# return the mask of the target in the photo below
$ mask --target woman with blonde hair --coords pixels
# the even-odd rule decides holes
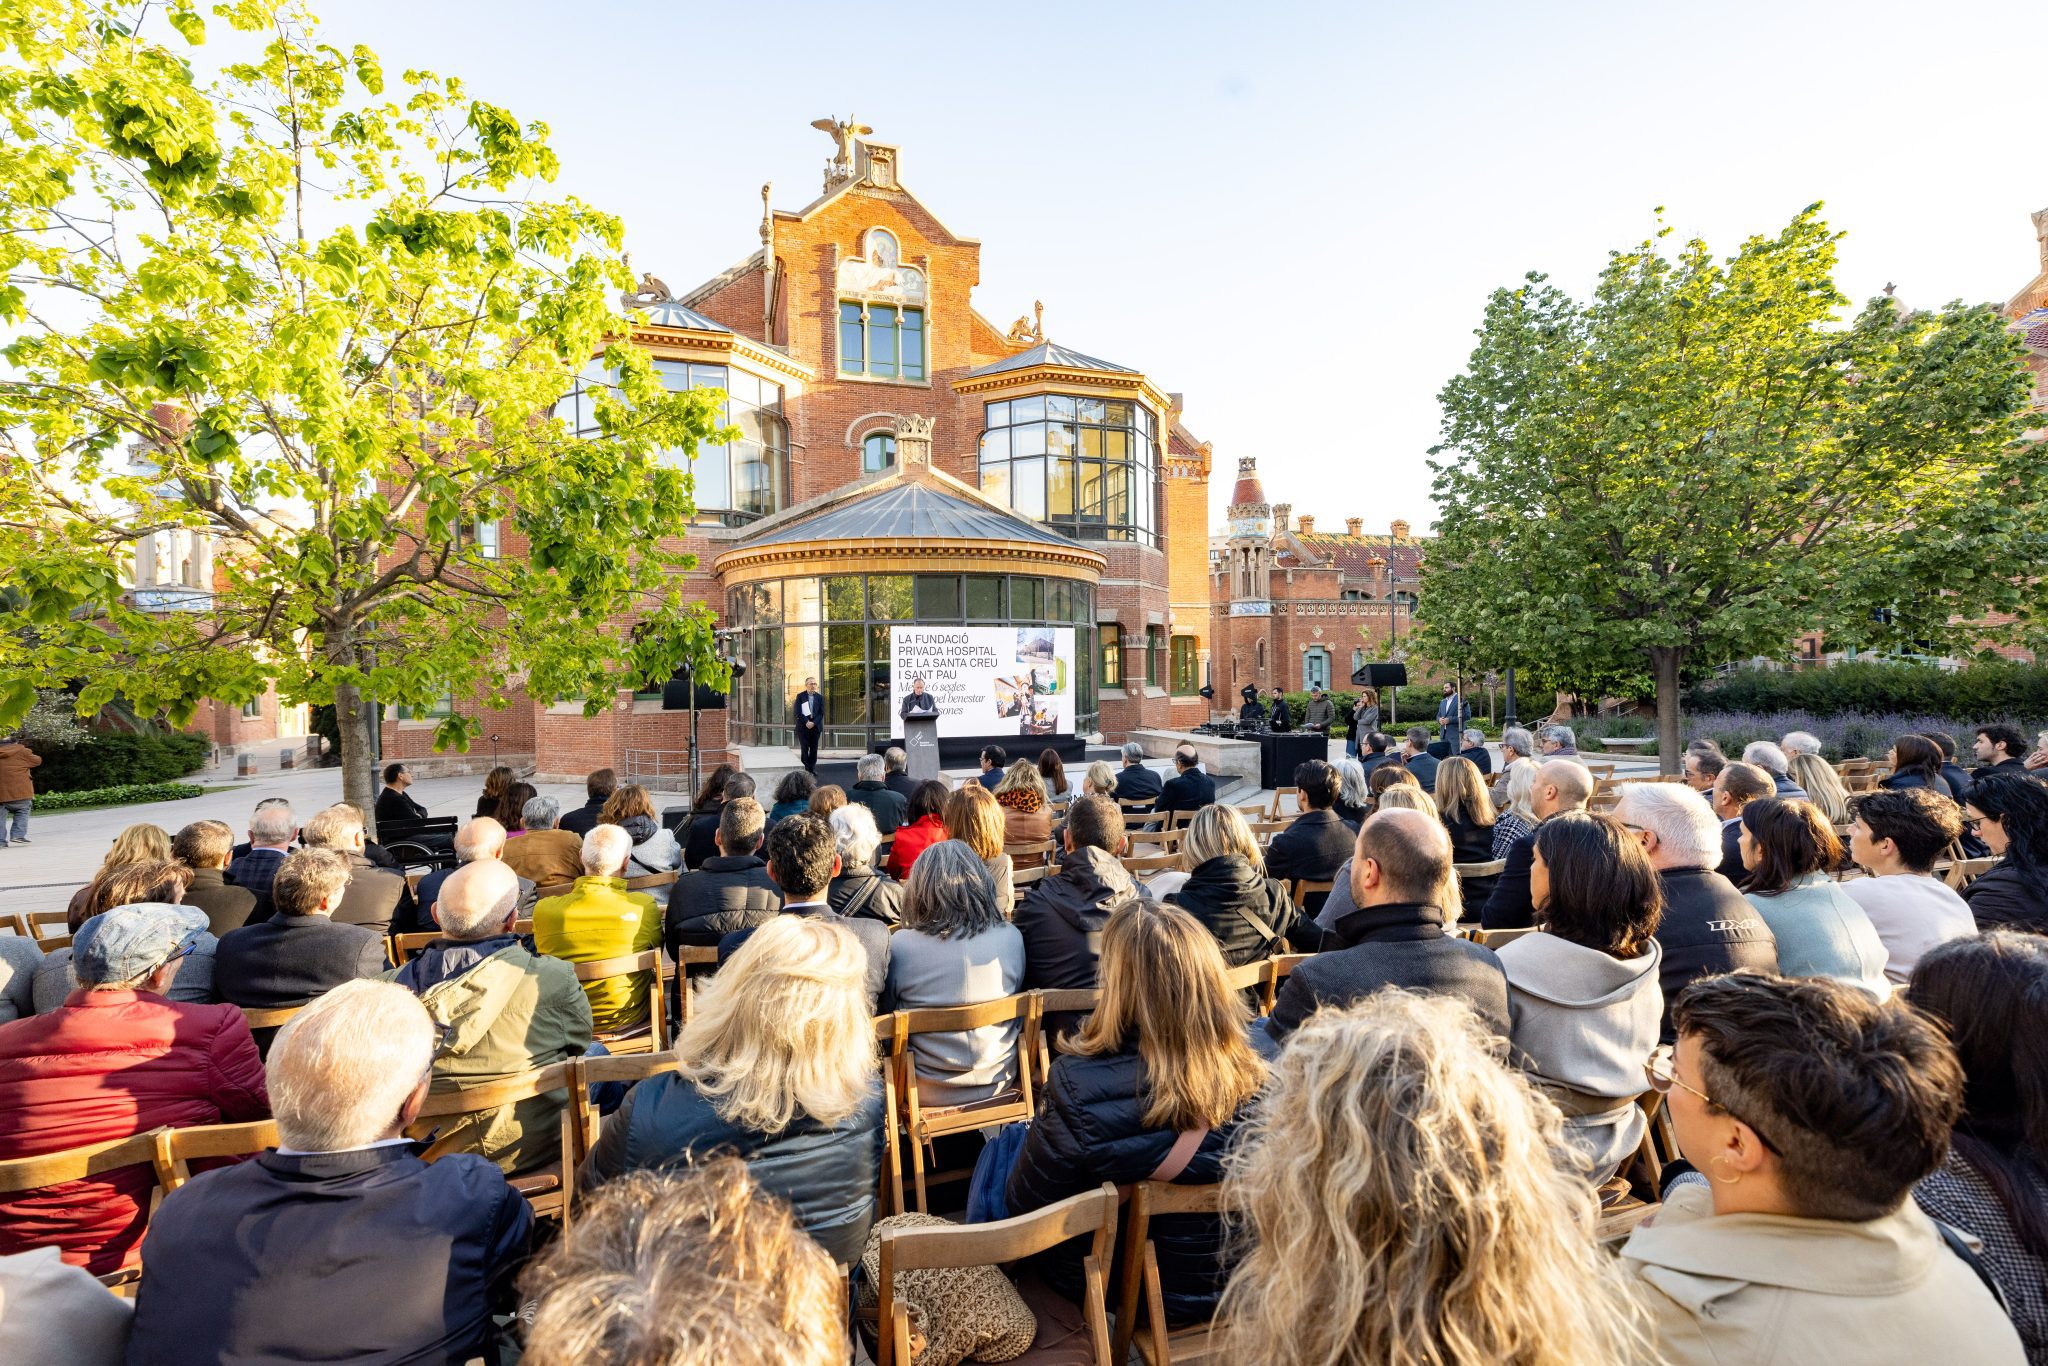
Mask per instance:
[[[1322,939],[1312,922],[1300,917],[1283,882],[1266,876],[1262,854],[1242,814],[1231,806],[1210,805],[1197,812],[1181,842],[1182,871],[1163,874],[1178,879],[1172,886],[1151,885],[1154,895],[1190,913],[1216,938],[1227,964],[1234,967],[1290,950],[1311,952]]]
[[[1005,1189],[1009,1214],[1023,1214],[1101,1185],[1151,1179],[1194,1185],[1214,1183],[1243,1116],[1265,1082],[1271,1041],[1249,1028],[1249,1011],[1229,985],[1217,940],[1186,911],[1136,902],[1114,911],[1102,929],[1099,1003],[1077,1033],[1060,1039],[1041,1110],[1025,1139]],[[1187,1216],[1154,1224],[1153,1235],[1168,1320],[1175,1325],[1209,1319],[1229,1270],[1223,1221],[1213,1216]],[[1063,1294],[1078,1300],[1082,1284],[1082,1245],[1075,1241],[1048,1255],[1045,1279]]]
[[[73,933],[77,922],[96,912],[82,909],[95,897],[98,884],[112,872],[131,865],[167,861],[173,858],[170,834],[152,823],[137,823],[122,829],[113,840],[92,880],[74,892],[67,906],[67,920]]]
[[[580,1176],[585,1183],[597,1184],[631,1170],[680,1167],[722,1148],[745,1159],[765,1190],[792,1203],[805,1230],[842,1265],[858,1259],[872,1222],[883,1122],[878,1066],[865,988],[866,954],[853,932],[826,919],[783,914],[757,929],[704,984],[674,1046],[678,1066],[636,1085],[605,1124]]]
[[[967,783],[944,796],[941,808],[942,838],[963,841],[982,859],[993,881],[998,908],[1006,919],[1010,917],[1014,903],[1014,864],[1010,855],[1003,851],[1005,827],[1004,812],[988,789],[977,783]]]
[[[1274,1080],[1227,1165],[1223,1194],[1248,1247],[1219,1305],[1221,1359],[1258,1366],[1570,1366],[1655,1360],[1641,1319],[1612,1259],[1591,1237],[1594,1206],[1581,1177],[1558,1161],[1563,1142],[1559,1110],[1503,1064],[1502,1045],[1461,1000],[1389,989],[1348,1008],[1325,1008],[1293,1032],[1273,1068]]]
[[[1803,788],[1831,826],[1838,827],[1851,823],[1847,790],[1835,768],[1818,754],[1801,752],[1790,756],[1787,772],[1793,781]]]
[[[1011,763],[994,789],[995,800],[1002,809],[1005,828],[1004,843],[1007,849],[1043,843],[1051,839],[1052,827],[1049,797],[1045,780],[1031,760],[1020,759]]]
[[[1535,830],[1541,820],[1533,811],[1533,795],[1538,765],[1533,762],[1517,762],[1507,772],[1505,804],[1497,810],[1490,853],[1492,859],[1504,859],[1509,848],[1519,839]]]
[[[1086,771],[1083,781],[1083,792],[1109,797],[1115,800],[1116,794],[1116,772],[1108,762],[1099,760],[1091,764]]]
[[[1470,863],[1491,861],[1493,830],[1497,817],[1493,802],[1479,769],[1471,760],[1453,756],[1439,762],[1433,795],[1442,821],[1451,837],[1455,862]]]
[[[625,871],[627,878],[673,871],[681,867],[683,851],[673,834],[659,823],[655,806],[647,789],[638,783],[618,786],[603,807],[597,823],[621,826],[634,841]]]
[[[1441,812],[1432,796],[1415,783],[1392,783],[1380,794],[1375,810],[1405,809],[1419,811],[1441,821]]]

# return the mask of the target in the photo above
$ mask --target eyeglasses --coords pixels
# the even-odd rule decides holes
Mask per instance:
[[[1979,833],[1985,817],[1964,817],[1961,823],[1963,830],[1973,835]]]
[[[1644,1064],[1646,1074],[1653,1090],[1660,1095],[1668,1095],[1674,1085],[1697,1097],[1704,1103],[1740,1121],[1753,1131],[1764,1147],[1775,1155],[1782,1155],[1779,1149],[1765,1133],[1753,1122],[1677,1076],[1675,1066],[1675,1049],[1670,1045],[1661,1045],[1650,1053]]]

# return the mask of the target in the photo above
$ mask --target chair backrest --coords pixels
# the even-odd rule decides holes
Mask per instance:
[[[58,1183],[81,1180],[123,1168],[153,1164],[155,1138],[162,1130],[156,1129],[128,1137],[32,1156],[0,1161],[0,1195],[40,1189]]]
[[[1514,927],[1516,928],[1479,929],[1474,932],[1472,937],[1481,945],[1490,949],[1498,948],[1525,935],[1536,932],[1534,927]]]
[[[1462,879],[1495,876],[1505,872],[1505,858],[1486,862],[1453,864],[1453,871]]]
[[[1226,978],[1233,990],[1241,991],[1261,987],[1268,969],[1268,960],[1257,959],[1235,967],[1227,968]]]
[[[554,884],[536,888],[535,897],[536,901],[549,899],[570,894],[575,888],[575,883]]]
[[[1176,869],[1180,867],[1182,856],[1177,852],[1152,855],[1140,855],[1126,856],[1120,860],[1125,870],[1135,875],[1146,874],[1159,871]]]
[[[34,939],[26,913],[17,911],[0,913],[0,936],[10,935],[32,940]]]
[[[600,1125],[600,1115],[590,1087],[607,1083],[632,1084],[663,1072],[675,1070],[678,1059],[671,1050],[622,1056],[583,1056],[570,1060],[570,1104],[564,1118],[569,1121],[568,1150],[565,1154],[565,1180],[579,1167],[597,1141]]]
[[[264,1008],[240,1007],[250,1030],[279,1028],[311,1003],[303,1003],[298,1005]]]
[[[1265,1014],[1270,1015],[1274,1008],[1280,983],[1284,980],[1302,963],[1316,955],[1310,954],[1282,954],[1264,960],[1263,993],[1263,1008]]]
[[[1180,844],[1185,834],[1185,828],[1172,828],[1163,830],[1127,830],[1126,835],[1134,851],[1138,846],[1156,844],[1167,850],[1173,850]]]
[[[1130,1345],[1139,1328],[1138,1306],[1141,1293],[1146,1301],[1144,1320],[1149,1363],[1164,1366],[1177,1359],[1168,1340],[1168,1326],[1158,1278],[1156,1250],[1149,1246],[1149,1228],[1152,1218],[1184,1214],[1218,1214],[1222,1209],[1221,1184],[1185,1185],[1144,1180],[1130,1186],[1122,1243],[1122,1264],[1112,1356],[1117,1361],[1127,1360]],[[1206,1335],[1207,1327],[1187,1330],[1189,1336]]]
[[[1947,886],[1959,891],[2001,861],[1996,857],[1956,859],[1949,867],[1946,877]]]
[[[674,869],[664,872],[640,875],[626,880],[625,886],[628,891],[637,891],[673,885],[678,879],[678,873]]]
[[[1044,866],[1053,859],[1057,847],[1055,841],[1049,840],[1016,844],[1005,843],[1002,851],[1011,857],[1015,868],[1020,871],[1028,867]]]
[[[191,1179],[189,1164],[192,1160],[253,1155],[280,1143],[276,1121],[269,1119],[242,1123],[161,1129],[154,1132],[153,1160],[159,1184],[166,1194],[179,1188]]]
[[[567,1090],[572,1080],[571,1066],[566,1061],[508,1077],[429,1095],[422,1106],[414,1130],[423,1133],[436,1128],[429,1121],[490,1111],[551,1092]],[[441,1140],[431,1145],[423,1156],[431,1161],[448,1151]]]
[[[1306,910],[1308,897],[1318,892],[1326,894],[1333,890],[1335,884],[1333,879],[1294,879],[1289,883],[1291,898],[1295,907]]]
[[[641,952],[604,959],[573,963],[578,983],[589,983],[644,972],[649,974],[647,993],[652,1049],[658,1053],[667,1047],[667,1022],[663,999],[661,956],[660,950],[650,949]]]
[[[1118,799],[1119,808],[1127,813],[1136,811],[1142,813],[1149,812],[1153,806],[1156,799],[1150,798],[1136,798],[1132,799]]]
[[[908,1309],[896,1298],[894,1279],[896,1272],[930,1268],[995,1266],[1033,1255],[1076,1237],[1092,1235],[1089,1253],[1084,1256],[1083,1311],[1098,1364],[1111,1362],[1105,1282],[1112,1256],[1118,1201],[1115,1186],[1106,1183],[1099,1189],[1058,1201],[1032,1213],[976,1225],[884,1229],[880,1235],[878,1289],[880,1307],[881,1366],[910,1366]]]
[[[439,931],[403,933],[390,936],[389,943],[390,958],[394,966],[403,966],[412,956],[431,943],[443,937]]]
[[[1283,786],[1275,789],[1269,808],[1269,819],[1279,819],[1285,812],[1286,799],[1292,797],[1297,815],[1303,808],[1300,792],[1298,786]]]
[[[24,913],[31,937],[35,938],[46,950],[55,947],[69,946],[70,932],[68,928],[68,912],[61,910],[37,910]]]

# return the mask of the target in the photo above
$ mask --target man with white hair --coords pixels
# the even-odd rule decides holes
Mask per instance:
[[[458,866],[479,861],[500,861],[508,839],[503,825],[493,818],[486,816],[471,819],[455,835],[452,846]],[[433,912],[442,886],[458,868],[452,867],[433,871],[422,878],[415,895],[417,912],[412,921],[402,927],[395,921],[393,933],[425,933],[437,928]],[[519,912],[522,917],[531,915],[536,900],[537,886],[530,878],[519,877]]]
[[[902,747],[892,745],[883,751],[884,770],[884,785],[892,792],[902,797],[907,805],[918,784],[907,774],[907,755]]]
[[[339,803],[316,813],[300,831],[306,847],[332,850],[344,856],[350,867],[350,880],[340,905],[332,911],[335,923],[361,925],[382,934],[390,933],[393,920],[408,921],[416,914],[414,899],[404,876],[376,866],[365,854],[365,827],[362,812],[351,804]],[[249,923],[269,918],[270,908],[260,904]]]
[[[1144,765],[1145,751],[1138,742],[1126,742],[1121,748],[1121,766],[1112,795],[1121,803],[1130,802],[1156,803],[1163,787],[1163,779]],[[1149,811],[1151,806],[1128,808],[1132,812]]]
[[[882,755],[870,753],[861,757],[857,764],[857,781],[847,793],[849,803],[865,806],[874,816],[878,831],[886,840],[907,820],[908,799],[889,789],[885,783],[885,764]]]
[[[1658,877],[1665,905],[1655,936],[1661,948],[1660,982],[1664,996],[1663,1039],[1673,1040],[1672,1007],[1679,991],[1695,978],[1747,968],[1774,973],[1778,965],[1776,942],[1771,929],[1745,897],[1714,868],[1721,855],[1721,823],[1696,796],[1674,784],[1638,782],[1622,785],[1614,817],[1638,838]]]
[[[555,798],[538,794],[526,801],[521,811],[521,831],[510,836],[500,857],[517,875],[531,880],[540,887],[552,887],[572,882],[582,873],[582,837],[557,828],[561,806]]]
[[[1536,735],[1544,758],[1576,758],[1578,754],[1575,733],[1570,727],[1560,724],[1551,724],[1543,727]]]
[[[514,930],[518,896],[517,877],[502,861],[465,864],[441,887],[438,906],[442,936],[388,976],[421,998],[443,1043],[434,1064],[433,1093],[437,1095],[528,1072],[590,1051],[593,1032],[589,1002],[569,963],[529,951]],[[493,1160],[508,1174],[529,1170],[559,1158],[559,1122],[563,1093],[554,1093],[439,1124],[440,1137]]]
[[[1468,727],[1460,735],[1461,748],[1457,751],[1457,756],[1472,762],[1483,775],[1492,773],[1492,758],[1486,747],[1486,739],[1484,731],[1476,727]]]
[[[272,1050],[266,1073],[281,1142],[253,1159],[208,1173],[167,1196],[149,1225],[129,1359],[156,1362],[366,1360],[461,1361],[493,1355],[493,1309],[512,1307],[512,1280],[528,1252],[534,1220],[527,1202],[491,1163],[469,1154],[453,1154],[429,1164],[403,1133],[425,1103],[436,1038],[432,1020],[410,994],[388,983],[357,981],[338,987],[286,1024]]]
[[[1759,740],[1745,746],[1741,761],[1761,768],[1770,776],[1775,788],[1774,795],[1781,799],[1810,800],[1810,796],[1802,786],[1789,777],[1789,762],[1786,752],[1774,742]]]
[[[260,802],[255,809],[248,829],[249,843],[235,852],[227,871],[227,881],[250,892],[256,899],[248,919],[255,920],[268,916],[270,885],[286,854],[299,835],[299,826],[289,802],[273,797]]]
[[[582,840],[580,854],[581,871],[571,892],[539,901],[533,915],[534,946],[542,953],[571,963],[600,961],[657,949],[661,944],[662,910],[649,893],[628,891],[624,871],[633,846],[629,832],[617,825],[598,824]],[[648,1002],[651,974],[640,972],[584,982],[594,1030],[606,1036],[645,1033],[650,1024]]]
[[[1504,868],[1480,915],[1486,929],[1529,927],[1534,924],[1534,910],[1530,887],[1537,831],[1532,830],[1508,848]],[[1561,812],[1586,809],[1595,785],[1590,772],[1575,758],[1547,760],[1537,771],[1530,806],[1539,823]]]
[[[881,839],[871,812],[865,807],[851,805],[832,810],[828,819],[840,862],[840,871],[832,877],[826,898],[832,912],[845,917],[863,916],[891,925],[900,924],[902,885],[873,865]]]

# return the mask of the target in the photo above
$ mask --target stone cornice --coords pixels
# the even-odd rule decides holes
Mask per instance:
[[[716,555],[711,568],[723,583],[732,584],[795,573],[814,574],[869,572],[986,572],[992,564],[1016,572],[1040,572],[1098,582],[1108,563],[1105,556],[1077,545],[1069,549],[1040,542],[972,539],[879,537],[873,538],[780,542],[757,546],[740,546]]]
[[[664,359],[673,358],[666,353],[681,351],[695,355],[711,353],[728,358],[737,356],[758,367],[806,382],[816,381],[816,372],[812,367],[786,354],[737,333],[676,328],[637,323],[627,331],[628,340],[653,352]]]
[[[994,394],[1014,390],[1022,394],[1044,391],[1090,390],[1107,392],[1143,400],[1162,421],[1171,409],[1170,398],[1143,375],[1075,369],[1061,366],[1046,365],[951,381],[951,387],[959,394]]]

